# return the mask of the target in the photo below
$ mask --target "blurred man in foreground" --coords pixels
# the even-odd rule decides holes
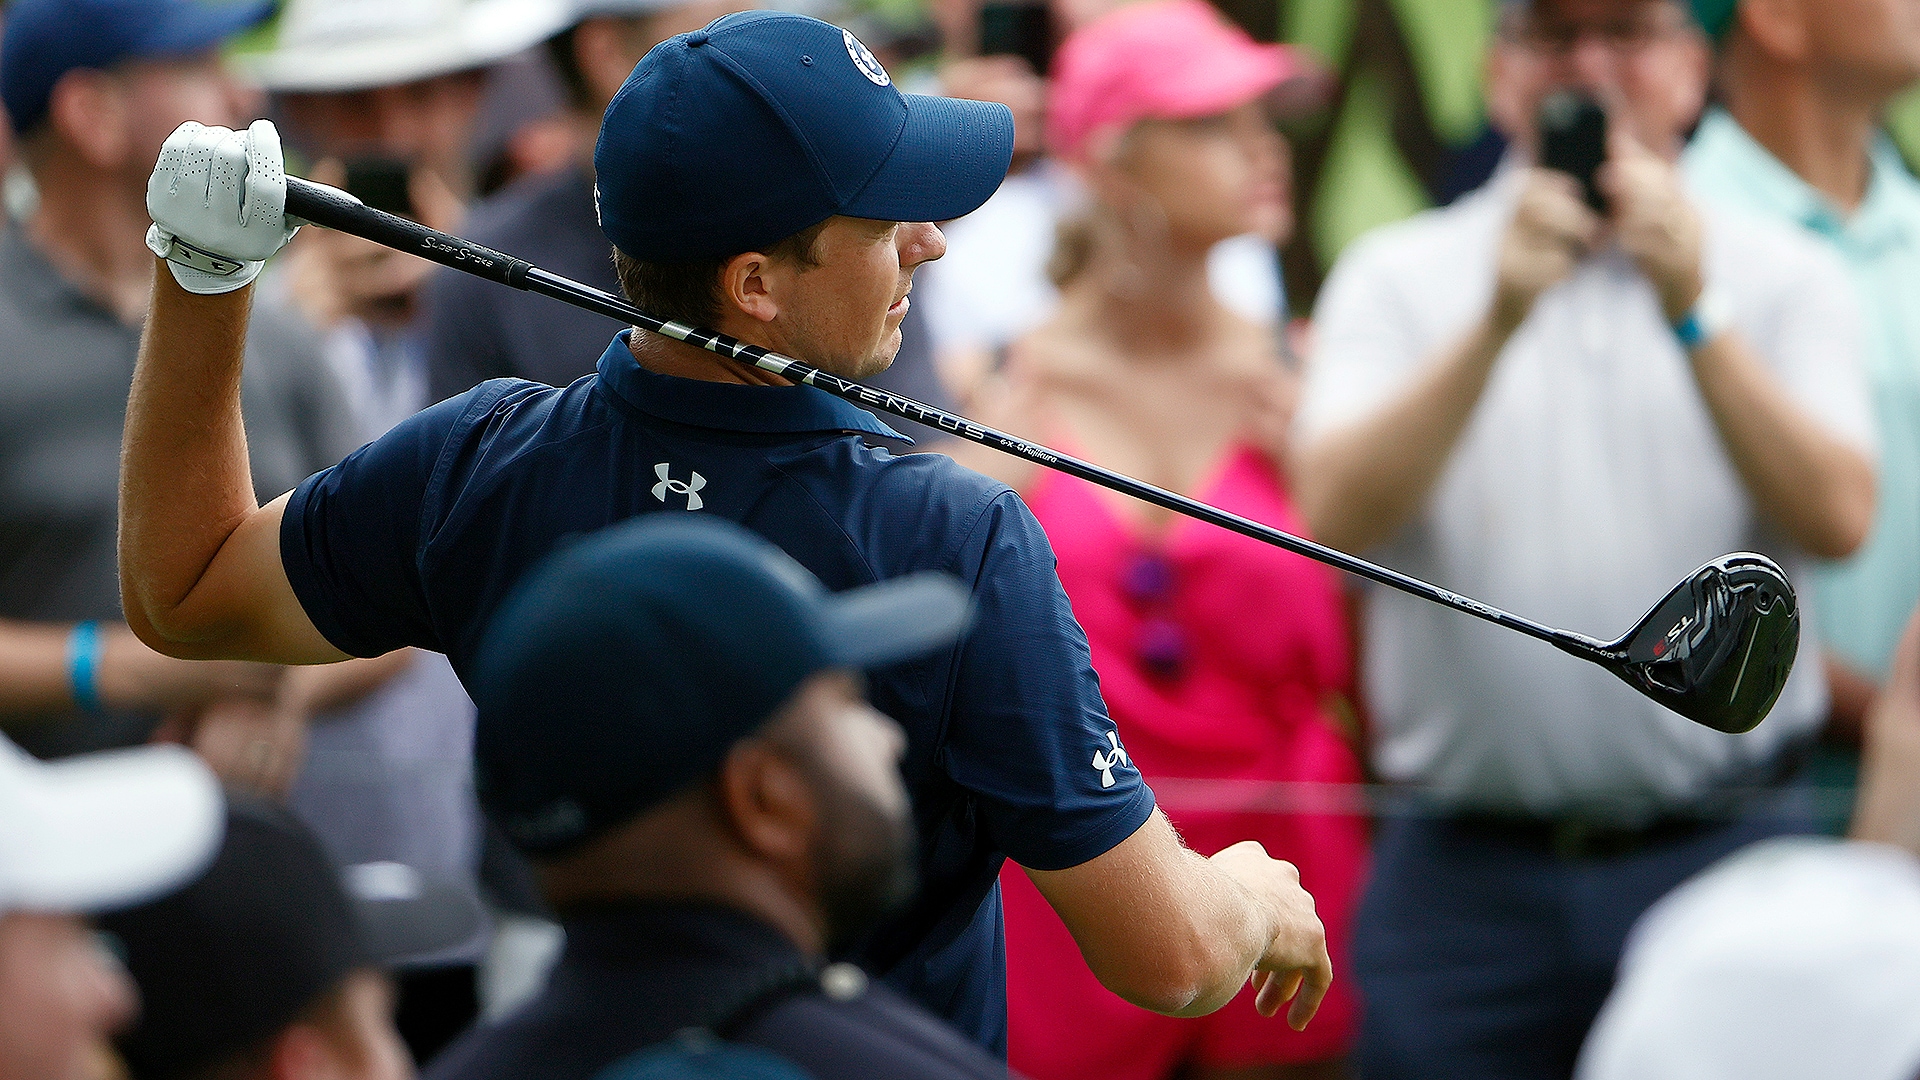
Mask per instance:
[[[1836,732],[1857,739],[1862,718],[1889,669],[1901,630],[1920,593],[1920,430],[1920,186],[1879,124],[1889,101],[1920,78],[1920,8],[1906,0],[1698,0],[1694,10],[1721,44],[1721,105],[1708,111],[1683,160],[1692,186],[1701,194],[1808,231],[1844,260],[1866,317],[1865,367],[1873,392],[1880,437],[1880,484],[1874,526],[1861,550],[1837,565],[1820,567],[1812,599],[1823,631]]]
[[[344,882],[309,830],[284,811],[250,798],[235,797],[228,802],[224,840],[211,867],[189,885],[163,898],[101,918],[99,923],[141,989],[141,1020],[118,1040],[133,1080],[407,1080],[413,1069],[393,1025],[393,990],[381,968],[458,945],[482,929],[480,910],[466,894],[422,881],[411,868],[387,862],[350,868]]]
[[[1448,207],[1381,230],[1349,247],[1319,298],[1315,355],[1297,418],[1299,502],[1317,538],[1506,608],[1606,636],[1630,625],[1677,579],[1730,550],[1770,552],[1805,589],[1807,556],[1841,557],[1859,545],[1873,516],[1872,416],[1858,362],[1858,314],[1833,256],[1794,231],[1690,200],[1673,165],[1707,91],[1707,45],[1684,8],[1667,0],[1535,0],[1505,5],[1489,62],[1492,115],[1517,150],[1488,184]],[[1806,620],[1799,666],[1764,726],[1738,737],[1702,729],[1638,696],[1601,669],[1382,588],[1367,594],[1363,679],[1375,722],[1374,765],[1388,780],[1417,787],[1427,811],[1391,821],[1376,839],[1372,877],[1355,922],[1354,969],[1365,1003],[1358,1060],[1368,1077],[1564,1077],[1609,986],[1625,930],[1663,892],[1730,850],[1766,835],[1805,827],[1804,820],[1738,794],[1788,777],[1827,713],[1815,620]],[[1595,210],[1574,176],[1541,168],[1540,114],[1552,92],[1584,90],[1607,110]]]
[[[200,872],[220,846],[222,794],[204,764],[180,748],[162,747],[113,752],[43,766],[0,736],[0,1080],[113,1080],[121,1072],[107,1039],[131,1021],[139,1006],[135,990],[122,967],[99,945],[81,915],[140,902]]]
[[[548,900],[564,917],[569,943],[547,991],[521,1012],[454,1045],[431,1073],[438,1080],[584,1080],[634,1051],[693,1026],[781,1053],[821,1079],[1003,1076],[1006,1068],[930,1015],[847,964],[825,965],[826,952],[857,940],[913,896],[915,829],[898,765],[906,744],[900,727],[865,703],[859,670],[911,660],[953,643],[968,622],[967,591],[946,576],[916,575],[833,596],[787,555],[740,527],[704,516],[617,524],[530,571],[494,620],[476,663],[477,759],[485,804],[537,863]]]

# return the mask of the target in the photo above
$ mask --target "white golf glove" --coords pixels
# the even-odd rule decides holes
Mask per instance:
[[[189,292],[206,295],[235,291],[254,280],[267,258],[284,246],[299,228],[284,215],[287,187],[279,138],[273,123],[264,119],[255,121],[244,133],[187,121],[166,140],[148,185],[147,206],[154,223],[147,235],[147,246],[166,261],[176,281]]]

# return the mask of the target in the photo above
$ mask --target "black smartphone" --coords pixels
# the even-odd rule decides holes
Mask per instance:
[[[359,157],[345,162],[345,190],[370,208],[413,219],[416,215],[410,192],[410,168],[404,161],[384,157]]]
[[[1564,172],[1580,182],[1586,202],[1597,212],[1606,213],[1605,199],[1595,184],[1595,173],[1607,156],[1607,118],[1604,108],[1591,96],[1577,91],[1563,90],[1549,95],[1540,106],[1538,122],[1542,167]]]
[[[1026,58],[1036,74],[1046,76],[1053,51],[1053,32],[1049,9],[1046,3],[1020,2],[1003,2],[997,1],[984,4],[979,13],[980,41],[980,56],[1014,55]]]

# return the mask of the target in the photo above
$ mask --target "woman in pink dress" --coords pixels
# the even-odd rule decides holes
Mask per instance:
[[[1009,350],[1000,380],[983,388],[976,403],[991,421],[1075,454],[1293,532],[1302,528],[1286,492],[1285,453],[1294,382],[1273,328],[1238,317],[1213,298],[1207,256],[1216,242],[1257,230],[1276,237],[1287,227],[1284,146],[1260,103],[1294,67],[1285,49],[1257,45],[1198,0],[1149,0],[1111,14],[1070,36],[1056,60],[1048,129],[1053,151],[1078,167],[1093,200],[1085,219],[1064,230],[1054,269],[1064,291],[1057,316]],[[1133,759],[1190,845],[1204,855],[1249,837],[1297,866],[1326,926],[1337,973],[1366,852],[1365,820],[1334,807],[1313,814],[1254,809],[1276,790],[1310,794],[1361,779],[1356,755],[1339,728],[1352,667],[1344,604],[1333,572],[1289,553],[1015,461],[967,452],[967,460],[1016,486],[1045,527],[1059,556],[1059,575],[1090,641],[1103,693]],[[1306,1032],[1257,1015],[1248,992],[1211,1017],[1173,1020],[1133,1007],[1099,986],[1052,909],[1016,867],[1004,874],[1011,1065],[1037,1080],[1182,1077],[1339,1077],[1355,1025],[1355,1003],[1340,979]]]

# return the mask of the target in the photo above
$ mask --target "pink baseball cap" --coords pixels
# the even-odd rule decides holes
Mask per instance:
[[[1048,104],[1049,150],[1067,160],[1083,160],[1091,137],[1102,129],[1127,127],[1142,119],[1188,119],[1221,113],[1258,99],[1304,69],[1298,54],[1284,45],[1261,45],[1202,0],[1146,0],[1113,11],[1069,35],[1054,58]]]

